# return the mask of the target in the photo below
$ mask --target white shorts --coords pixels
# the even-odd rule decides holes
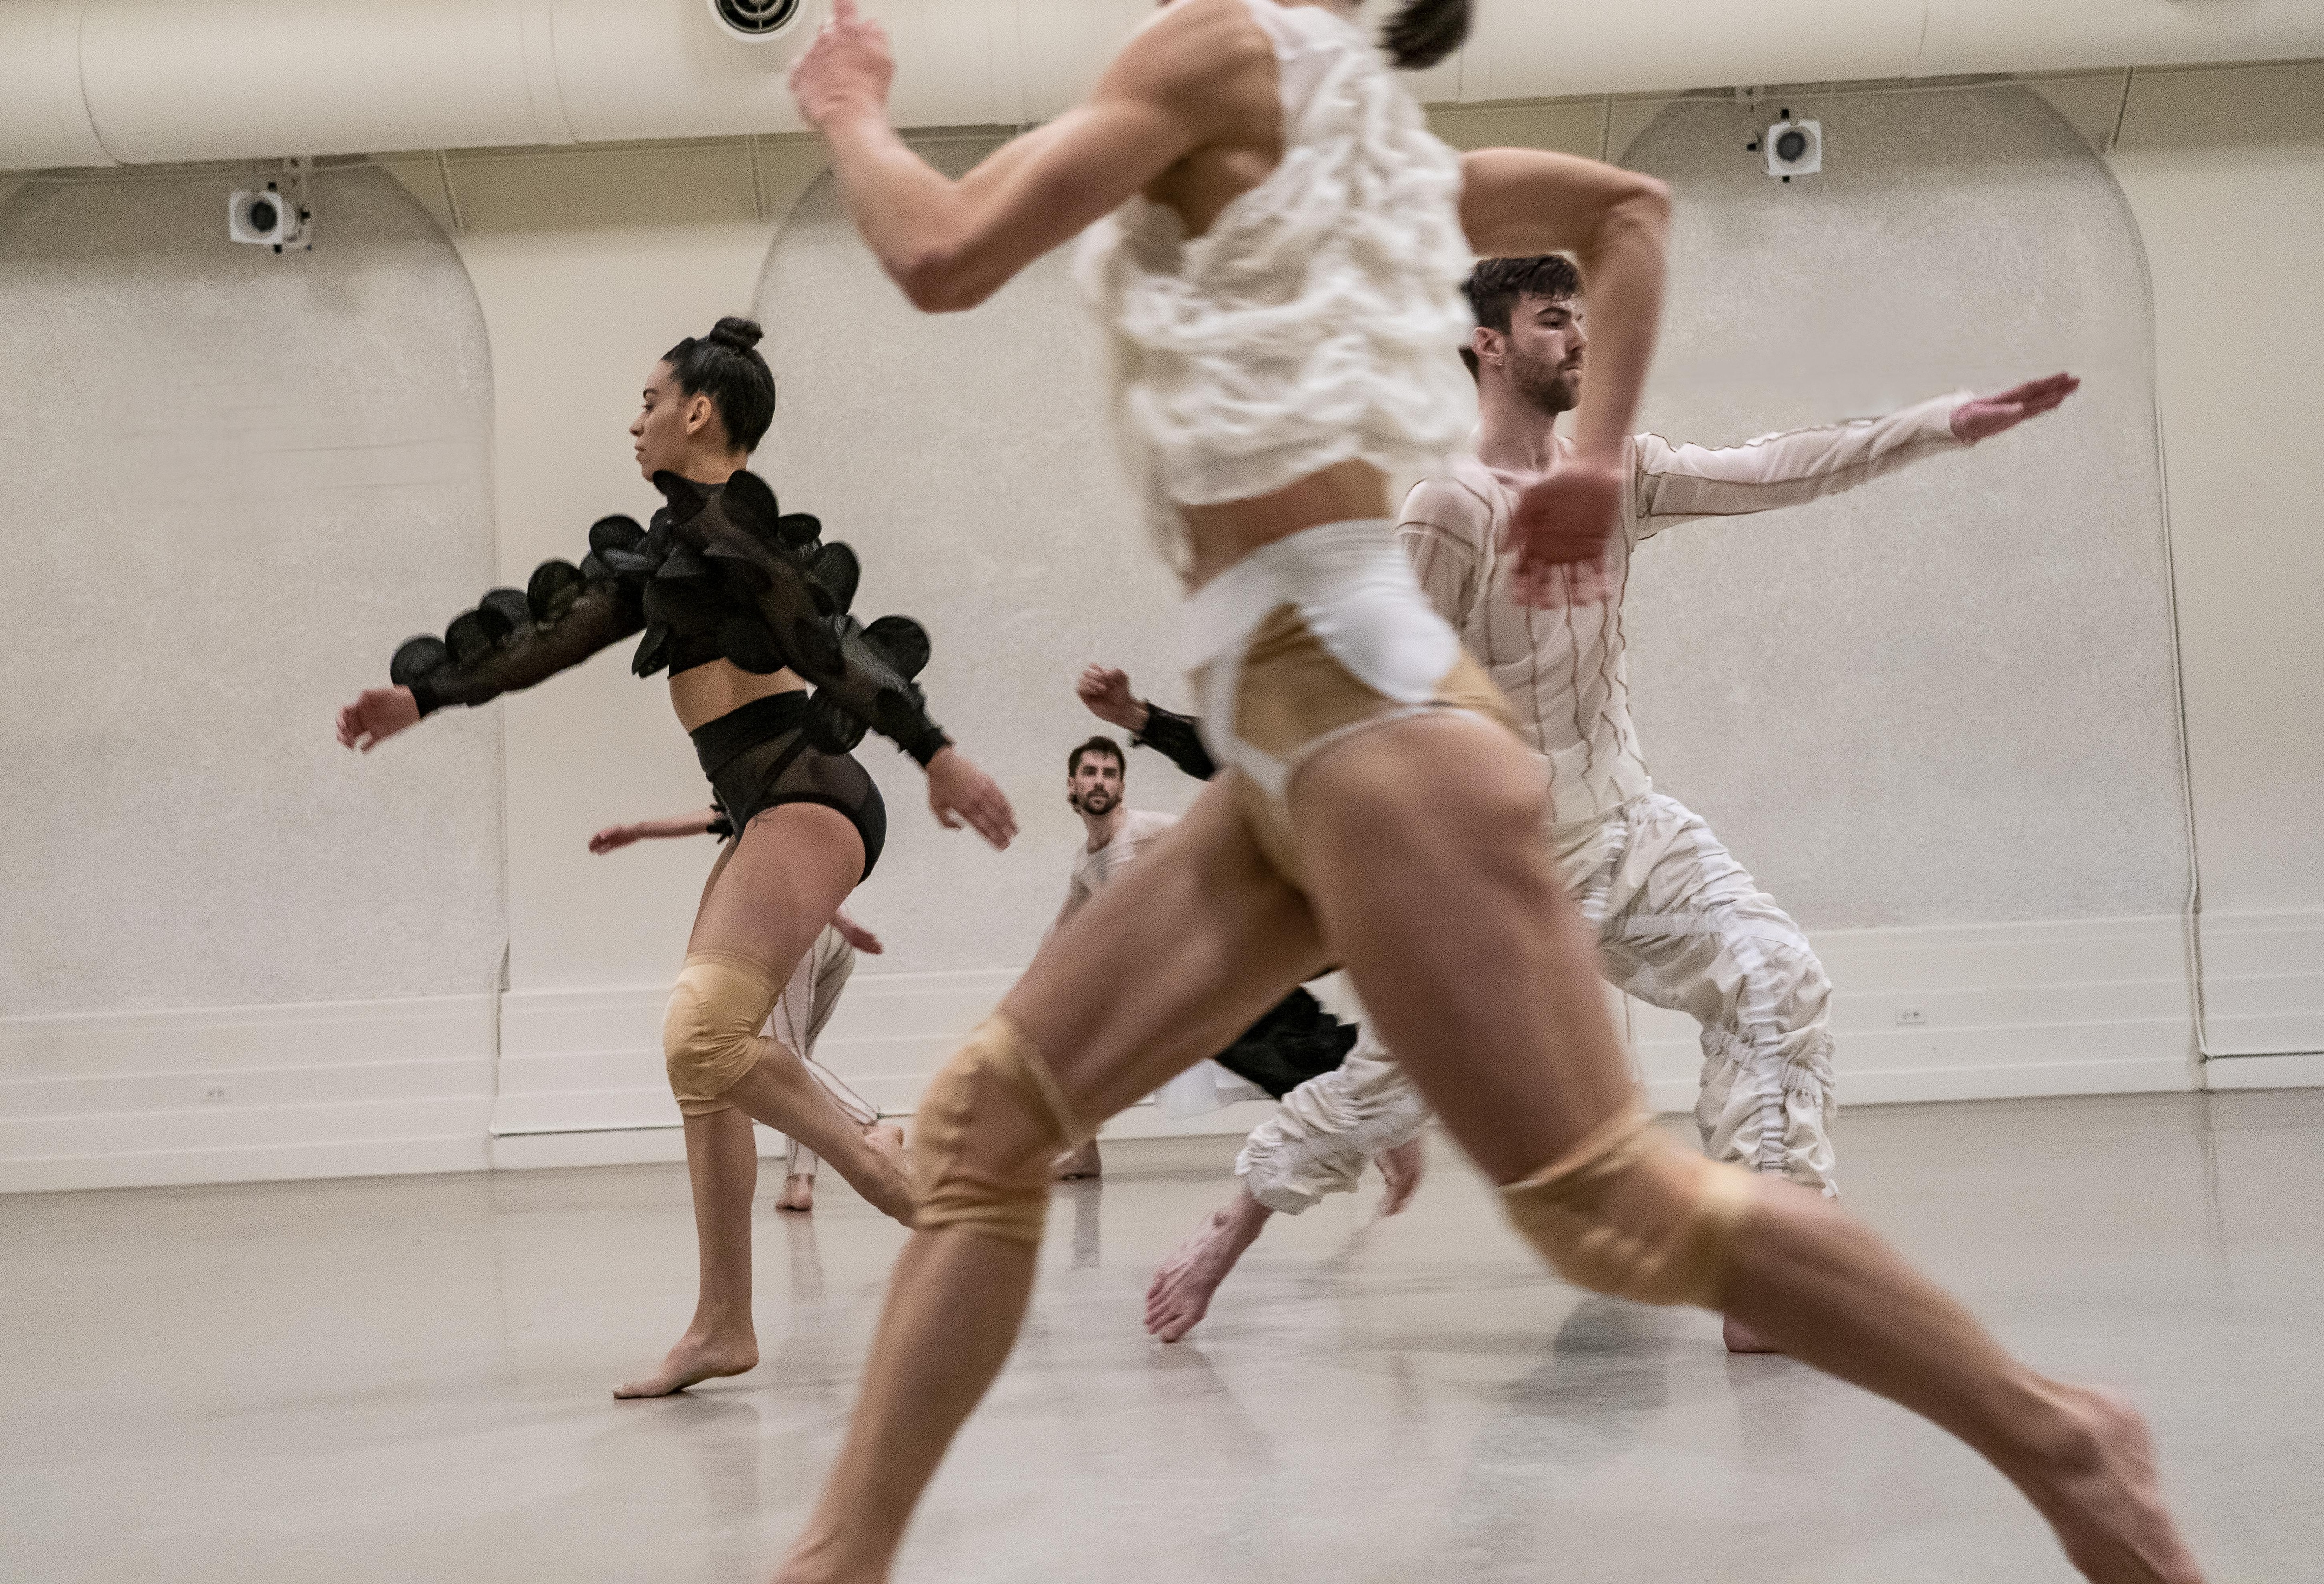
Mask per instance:
[[[1371,727],[1438,709],[1465,710],[1517,731],[1506,701],[1425,597],[1387,519],[1322,524],[1259,547],[1199,589],[1184,607],[1186,649],[1205,738],[1263,852],[1297,885],[1285,794],[1297,770],[1327,746]]]

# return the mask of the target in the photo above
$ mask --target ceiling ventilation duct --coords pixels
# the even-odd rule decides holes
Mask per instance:
[[[0,171],[732,135],[802,131],[783,78],[813,35],[827,0],[0,0]],[[1462,52],[1415,86],[1429,96],[1461,101],[1957,73],[2324,57],[2324,4],[2310,0],[1494,0]],[[904,126],[1019,124],[1056,114],[1082,91],[1153,0],[866,0],[890,32],[899,64],[892,110]]]
[[[769,39],[787,30],[798,18],[801,10],[801,0],[710,0],[712,14],[721,26],[738,37],[754,42]]]

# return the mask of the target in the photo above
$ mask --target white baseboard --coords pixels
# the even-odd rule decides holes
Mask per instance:
[[[2042,1096],[2181,1090],[2200,1087],[2192,1038],[2192,1004],[2181,920],[2164,917],[1828,931],[1812,937],[1835,986],[1830,1015],[1841,1106]],[[1702,1057],[1692,1019],[1631,1002],[1633,1043],[1652,1104],[1664,1110],[1692,1110]]]
[[[493,1077],[493,996],[470,996],[0,1019],[0,1192],[483,1170]]]
[[[2203,959],[2206,1048],[2213,1057],[2242,1058],[2324,1053],[2324,908],[2290,912],[2204,913],[2199,921]]]
[[[0,1191],[681,1160],[683,1135],[660,1070],[659,1027],[666,985],[599,990],[515,992],[501,996],[498,1064],[489,996],[0,1020]],[[2238,1056],[2198,1067],[2181,920],[2162,917],[1826,932],[1813,938],[1837,987],[1831,1016],[1842,1105],[2324,1083],[2324,1056]],[[820,1060],[885,1112],[908,1115],[927,1079],[1018,977],[1007,969],[942,974],[857,974],[821,1043]],[[2312,979],[2324,913],[2236,926],[2206,938],[2250,990],[2235,1016],[2304,1016]],[[1691,1110],[1701,1058],[1690,1020],[1628,1002],[1631,1033],[1651,1100],[1664,1110]],[[1242,1133],[1268,1112],[1262,1102],[1175,1121],[1143,1105],[1113,1120],[1102,1136],[1120,1139]]]
[[[489,1163],[493,1170],[536,1170],[589,1166],[682,1163],[685,1158],[682,1126],[675,1121],[669,1125],[597,1130],[496,1135],[490,1140]],[[1110,1120],[1100,1132],[1104,1143],[1245,1134],[1272,1113],[1272,1101],[1242,1101],[1199,1116],[1168,1119],[1151,1103],[1139,1103]],[[780,1135],[762,1126],[755,1129],[761,1159],[775,1159],[784,1155],[788,1145]]]
[[[611,1131],[677,1129],[680,1119],[668,1088],[660,1052],[661,1022],[669,987],[659,984],[604,990],[509,992],[502,997],[500,1085],[491,1123],[495,1140]],[[967,1033],[995,1006],[1022,970],[1006,969],[923,974],[874,974],[858,968],[817,1045],[817,1060],[883,1113],[908,1114],[927,1080]],[[546,1150],[546,1145],[525,1145],[516,1153]]]
[[[604,991],[512,992],[503,997],[501,1087],[493,1118],[492,1162],[497,1169],[515,1169],[682,1161],[681,1120],[667,1087],[659,1050],[665,985]],[[909,1116],[927,1080],[1020,976],[1018,968],[928,974],[872,974],[859,968],[817,1045],[817,1060],[886,1115]],[[1244,1133],[1269,1112],[1271,1102],[1241,1102],[1203,1116],[1173,1120],[1150,1105],[1134,1106],[1108,1123],[1100,1136],[1107,1140]],[[760,1129],[761,1153],[769,1156],[786,1148],[779,1135]]]
[[[2203,1064],[2204,1088],[2217,1091],[2324,1087],[2324,1054],[2290,1054],[2286,1055],[2234,1056],[2215,1058]]]

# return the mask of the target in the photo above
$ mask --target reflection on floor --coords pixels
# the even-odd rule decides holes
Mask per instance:
[[[687,1315],[694,1254],[683,1172],[662,1167],[0,1199],[0,1577],[82,1581],[760,1579],[800,1518],[839,1433],[899,1232],[830,1179],[812,1219],[761,1211],[759,1371],[660,1403],[613,1403],[606,1388],[659,1357]],[[1139,1332],[1140,1293],[1152,1267],[1224,1190],[1231,1140],[1186,1144],[1111,1150],[1109,1181],[1060,1190],[1031,1326],[1001,1386],[946,1465],[905,1555],[904,1579],[1268,1580],[2053,1580],[2070,1577],[2034,1518],[1970,1456],[1904,1414],[1775,1358],[1728,1358],[1711,1317],[1592,1300],[1545,1280],[1499,1224],[1485,1191],[1439,1139],[1418,1205],[1394,1222],[1368,1221],[1375,1189],[1274,1226],[1189,1342],[1164,1348]],[[2049,1370],[2126,1386],[2152,1414],[2199,1549],[2221,1580],[2310,1578],[2324,1543],[2324,1091],[1860,1109],[1840,1135],[1848,1200]]]

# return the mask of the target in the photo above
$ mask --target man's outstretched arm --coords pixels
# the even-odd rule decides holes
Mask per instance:
[[[1642,539],[1683,518],[1746,514],[1792,505],[1849,489],[1933,455],[1963,449],[2057,407],[2079,387],[2079,378],[2061,373],[1987,396],[1954,392],[1878,418],[1784,431],[1727,449],[1672,444],[1655,435],[1637,436],[1634,496]]]
[[[1077,695],[1094,716],[1131,733],[1133,743],[1159,751],[1184,773],[1195,779],[1208,782],[1218,774],[1218,766],[1199,737],[1199,718],[1168,711],[1132,694],[1126,672],[1093,664],[1086,669],[1076,685]]]

